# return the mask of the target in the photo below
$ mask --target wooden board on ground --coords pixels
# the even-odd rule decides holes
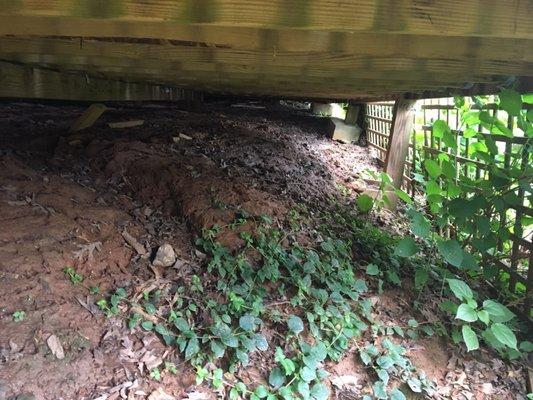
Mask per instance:
[[[105,112],[107,108],[104,104],[97,103],[95,104],[91,104],[75,122],[71,126],[69,130],[70,132],[74,132],[85,129],[93,125],[100,116]]]

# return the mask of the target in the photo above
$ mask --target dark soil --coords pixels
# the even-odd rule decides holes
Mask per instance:
[[[214,394],[194,388],[194,371],[166,348],[155,336],[132,336],[119,318],[106,318],[95,304],[96,294],[87,295],[89,287],[99,287],[102,294],[120,287],[132,287],[137,294],[154,284],[160,285],[201,269],[203,255],[194,248],[195,237],[205,228],[227,225],[239,215],[258,216],[267,214],[282,222],[293,208],[301,204],[312,210],[331,207],[331,198],[350,205],[356,193],[365,189],[364,170],[379,168],[367,148],[334,142],[325,136],[327,120],[278,106],[258,110],[219,104],[204,105],[200,110],[185,111],[169,105],[115,105],[103,114],[94,126],[78,133],[68,133],[68,127],[84,111],[84,106],[17,103],[0,104],[0,333],[0,399],[26,395],[38,399],[142,399],[160,388],[175,398],[206,398]],[[523,371],[484,353],[475,359],[464,355],[438,338],[412,342],[408,356],[440,385],[442,398],[520,398],[525,395]],[[152,269],[148,257],[141,257],[122,237],[125,230],[152,253],[163,243],[171,243],[183,265],[178,269]],[[408,320],[410,293],[390,291],[377,298],[377,310],[385,319]],[[352,353],[337,365],[327,366],[333,376],[358,375],[362,386],[368,382],[363,368]],[[164,375],[161,383],[149,379],[146,371],[164,360],[172,359],[178,366],[178,375]],[[231,248],[243,244],[236,232],[222,229],[218,239]],[[106,123],[143,118],[144,126],[112,130]],[[46,343],[52,334],[60,340],[66,357],[58,360]],[[73,285],[63,270],[71,266],[85,278],[81,284]],[[261,379],[262,369],[260,364],[246,371],[253,380]],[[17,323],[12,316],[17,311],[25,311],[25,318]],[[377,224],[386,214],[375,216]]]

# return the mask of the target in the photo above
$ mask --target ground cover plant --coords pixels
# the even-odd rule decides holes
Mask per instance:
[[[523,363],[531,349],[526,326],[518,317],[515,309],[516,295],[505,291],[505,279],[499,291],[489,290],[484,284],[483,256],[473,251],[468,241],[478,233],[442,236],[438,216],[450,210],[449,202],[458,199],[471,201],[472,193],[449,196],[446,188],[461,178],[446,182],[444,171],[438,176],[435,164],[427,163],[428,171],[421,179],[426,188],[433,179],[441,189],[440,196],[411,198],[400,190],[395,191],[405,203],[393,217],[381,208],[386,202],[363,196],[354,199],[348,186],[325,206],[292,207],[283,217],[266,215],[253,217],[243,210],[236,210],[237,217],[227,225],[215,225],[201,231],[191,250],[194,261],[185,268],[154,269],[148,258],[135,258],[130,264],[136,279],[118,279],[110,286],[106,280],[95,282],[93,273],[82,264],[67,263],[59,268],[63,286],[88,295],[75,298],[101,323],[120,328],[121,334],[111,330],[101,336],[119,343],[129,337],[140,345],[153,340],[164,349],[161,363],[138,362],[148,351],[132,361],[132,370],[141,369],[142,378],[150,389],[181,378],[185,371],[194,370],[198,391],[231,398],[272,399],[283,398],[322,399],[339,395],[338,387],[333,384],[336,372],[333,367],[349,359],[359,366],[365,379],[351,397],[369,399],[401,399],[415,395],[448,399],[415,361],[413,344],[439,336],[453,344],[462,359],[469,363],[488,356],[514,360],[512,365]],[[10,310],[9,319],[19,327],[26,325],[34,315],[31,308]],[[387,296],[391,296],[404,314],[391,319],[383,309]],[[213,206],[222,213],[235,209],[211,190]],[[218,239],[229,232],[240,238],[240,246],[224,247]],[[163,235],[148,240],[137,232],[137,237],[143,245],[162,243]],[[382,189],[389,188],[389,176],[380,174]],[[477,227],[475,219],[469,215],[465,225]],[[190,170],[195,179],[202,180],[202,171]],[[444,160],[435,160],[439,169],[446,170]],[[498,236],[496,224],[491,220],[491,231]],[[143,201],[141,211],[154,207]],[[386,215],[395,223],[382,223]],[[92,308],[89,295],[99,309]],[[474,267],[464,267],[469,259]],[[440,208],[432,209],[435,201]]]
[[[241,232],[246,246],[233,253],[215,241],[220,227],[205,230],[196,244],[207,255],[206,270],[191,277],[189,284],[174,282],[169,289],[146,292],[137,300],[129,300],[124,290],[119,289],[108,299],[98,303],[107,315],[116,315],[122,308],[131,330],[155,331],[168,346],[172,346],[197,370],[197,384],[207,383],[233,398],[327,399],[332,391],[325,382],[328,375],[324,364],[338,361],[353,349],[374,380],[371,389],[362,395],[366,399],[403,399],[410,393],[434,394],[435,384],[412,365],[399,341],[405,335],[413,337],[437,334],[450,337],[458,343],[463,339],[469,352],[478,348],[478,334],[508,356],[516,358],[532,349],[529,341],[518,342],[515,333],[520,329],[515,316],[507,307],[493,299],[482,300],[463,280],[446,268],[446,261],[430,262],[427,257],[407,257],[403,242],[355,213],[340,206],[334,212],[323,212],[315,224],[305,210],[293,210],[289,230],[279,230],[267,216],[254,221],[241,217],[232,224],[233,229],[253,221],[257,228],[252,232]],[[443,314],[432,324],[420,324],[414,319],[408,321],[408,327],[384,325],[373,316],[369,291],[381,291],[388,286],[402,286],[402,281],[414,279],[416,290],[429,292],[442,298]],[[266,369],[263,382],[258,384],[239,380],[237,372],[259,360]],[[152,378],[159,381],[161,372],[159,368],[150,372]]]

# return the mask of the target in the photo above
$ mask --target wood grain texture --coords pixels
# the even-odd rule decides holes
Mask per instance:
[[[433,34],[445,36],[481,36],[533,38],[533,27],[531,22],[532,0],[335,0],[159,0],[155,1],[119,0],[3,0],[0,4],[3,15],[38,16],[51,18],[103,19],[142,22],[168,22],[203,25],[272,28],[287,27],[301,29],[344,31]]]
[[[186,100],[194,97],[194,92],[168,87],[143,83],[127,82],[116,80],[101,79],[80,74],[70,74],[8,63],[0,61],[0,97],[7,97],[70,100],[92,101],[155,100]]]
[[[391,130],[385,163],[385,171],[391,176],[394,187],[401,188],[406,160],[409,146],[409,142],[413,127],[414,109],[415,101],[411,100],[400,99],[396,101],[394,108]]]
[[[504,83],[510,76],[528,80],[533,74],[533,0],[196,0],[0,0],[0,60],[69,71],[81,72],[104,79],[163,84],[225,93],[269,95],[322,98],[364,98],[439,89],[464,89],[482,84]]]

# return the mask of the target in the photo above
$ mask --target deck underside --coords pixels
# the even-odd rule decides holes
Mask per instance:
[[[445,93],[464,90],[483,92],[516,78],[527,88],[533,75],[533,0],[527,0],[387,0],[269,0],[151,0],[0,0],[0,97],[32,97],[82,99],[175,99],[183,89],[240,95],[340,99],[370,99],[404,94]]]

